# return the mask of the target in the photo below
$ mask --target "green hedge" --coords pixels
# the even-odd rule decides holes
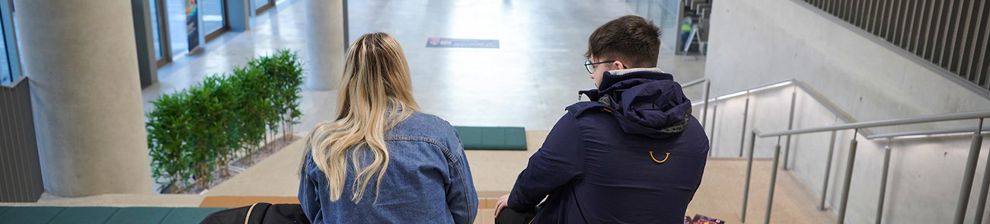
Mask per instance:
[[[193,187],[206,188],[218,169],[221,176],[227,176],[227,167],[236,155],[254,152],[263,144],[280,133],[286,135],[301,116],[299,109],[301,86],[303,81],[301,64],[296,53],[288,50],[280,50],[274,54],[253,59],[244,67],[235,68],[231,74],[208,76],[202,83],[185,90],[165,95],[154,101],[154,111],[148,114],[149,121],[146,125],[154,179],[164,186],[162,191],[180,191]]]

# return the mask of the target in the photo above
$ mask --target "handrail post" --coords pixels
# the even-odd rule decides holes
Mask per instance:
[[[748,90],[747,93],[744,110],[742,122],[741,138],[740,142],[739,151],[739,157],[741,158],[743,157],[743,153],[745,142],[745,133],[748,119],[748,115],[750,102],[750,94]]]
[[[749,154],[747,160],[747,164],[743,195],[743,202],[741,214],[741,222],[745,223],[747,212],[749,193],[750,186],[752,173],[752,168],[754,156],[755,141],[757,136],[757,134],[754,130],[751,134],[751,141],[749,147]]]
[[[827,158],[827,162],[825,170],[825,173],[821,195],[821,199],[819,207],[819,210],[826,210],[825,205],[829,182],[833,156],[834,152],[836,136],[837,132],[833,130],[831,133],[829,149]]]
[[[963,223],[967,209],[976,167],[978,161],[979,149],[981,148],[982,140],[982,135],[981,135],[984,118],[980,118],[978,123],[979,123],[973,135],[973,138],[970,150],[967,156],[967,162],[965,168],[963,179],[956,208],[954,222],[952,223]]]
[[[858,129],[854,129],[854,134],[850,144],[849,154],[848,157],[843,186],[843,191],[840,203],[840,208],[837,222],[840,224],[844,223],[847,210],[848,198],[851,188],[850,189],[854,165],[858,142],[856,139],[858,134]]]
[[[703,127],[708,124],[707,123],[707,116],[709,104],[710,91],[711,81],[706,79],[705,81],[704,100],[702,118],[702,127]]]
[[[715,145],[716,127],[717,127],[716,122],[716,118],[718,106],[718,98],[717,96],[714,100],[713,104],[712,117],[712,125],[710,129],[710,143],[709,141],[710,148],[709,153],[709,157],[710,157],[715,153],[710,149],[715,149]]]
[[[768,194],[767,207],[765,212],[765,216],[764,223],[769,224],[771,219],[771,214],[773,203],[775,187],[777,176],[779,163],[779,159],[781,148],[780,144],[781,140],[781,136],[778,136],[777,144],[775,147],[772,165],[771,177],[769,190]]]
[[[796,91],[796,86],[792,92],[790,107],[788,127],[787,131],[793,130],[794,117],[795,113]],[[789,155],[792,135],[787,135],[783,161],[783,170],[789,170],[789,160],[790,156]]]
[[[888,138],[887,143],[884,149],[884,156],[882,173],[880,189],[879,194],[878,204],[876,217],[875,219],[875,223],[878,224],[882,223],[886,190],[889,168],[891,149],[890,145],[893,138]]]

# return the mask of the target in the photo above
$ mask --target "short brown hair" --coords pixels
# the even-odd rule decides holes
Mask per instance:
[[[660,32],[657,26],[641,17],[632,15],[627,15],[608,22],[596,29],[589,37],[588,49],[584,56],[589,58],[593,55],[599,58],[611,58],[611,60],[619,60],[631,67],[656,67],[659,53],[660,41]]]

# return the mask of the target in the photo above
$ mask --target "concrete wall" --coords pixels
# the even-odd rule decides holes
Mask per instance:
[[[712,96],[719,96],[786,79],[797,79],[826,98],[843,114],[837,114],[806,92],[798,90],[794,128],[818,127],[857,120],[867,121],[945,113],[984,110],[990,109],[986,91],[977,91],[952,78],[941,69],[798,0],[749,0],[745,1],[719,1],[714,5],[709,53],[706,66],[706,77],[712,80]],[[913,140],[898,140],[893,142],[884,223],[945,223],[952,221],[961,184],[966,157],[971,139],[967,137],[945,137]],[[857,137],[860,142],[854,168],[847,219],[848,223],[870,223],[875,219],[885,142],[866,140],[861,133]],[[829,142],[829,132],[797,136],[792,139],[788,174],[796,177],[817,197],[822,188]],[[750,125],[764,131],[786,130],[792,88],[779,88],[753,95],[751,99]],[[713,151],[716,156],[737,157],[740,144],[744,96],[720,102],[716,118],[716,136]],[[826,205],[833,214],[837,213],[852,131],[838,132]],[[869,129],[872,133],[976,126],[974,121]],[[971,222],[988,152],[982,152],[966,222]],[[770,157],[776,139],[758,139],[755,156]]]
[[[712,92],[716,96],[750,88],[760,84],[791,78],[801,80],[828,97],[855,119],[864,121],[954,112],[960,112],[990,109],[989,91],[976,91],[959,84],[972,85],[947,76],[954,76],[915,56],[803,2],[796,0],[750,0],[746,1],[718,1],[713,8],[709,54],[706,65],[706,77],[713,79]],[[872,130],[878,132],[916,130],[920,128],[955,127],[966,123],[958,123]]]

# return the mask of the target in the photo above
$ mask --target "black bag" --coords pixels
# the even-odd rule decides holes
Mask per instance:
[[[282,204],[256,203],[254,205],[223,210],[211,214],[204,219],[200,224],[281,224],[285,223],[306,224],[310,223],[299,204]]]
[[[532,222],[536,215],[536,210],[532,211],[520,212],[510,208],[503,208],[500,212],[498,216],[495,220],[495,224],[528,224]]]

